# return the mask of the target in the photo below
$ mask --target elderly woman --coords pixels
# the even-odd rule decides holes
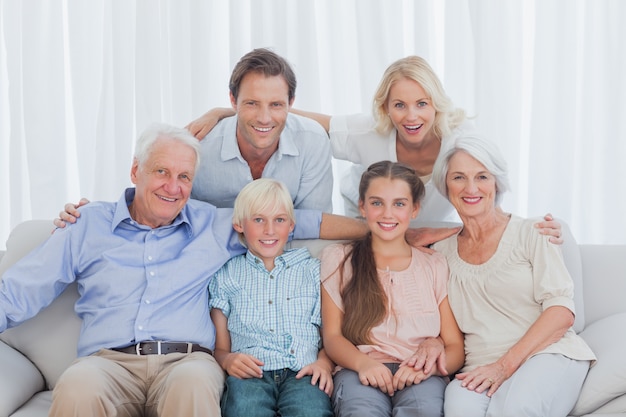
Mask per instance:
[[[495,144],[480,137],[458,137],[447,151],[441,155],[434,166],[433,181],[439,192],[452,203],[464,224],[459,233],[436,244],[434,248],[446,256],[450,267],[449,302],[465,339],[466,363],[447,387],[445,397],[445,417],[504,416],[567,416],[574,405],[590,365],[595,359],[593,352],[571,328],[574,321],[573,283],[562,259],[560,248],[552,243],[533,226],[537,219],[526,219],[504,212],[500,207],[502,194],[509,189],[506,164]]]

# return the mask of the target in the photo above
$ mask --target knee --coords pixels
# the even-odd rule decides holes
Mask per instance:
[[[100,368],[89,361],[79,361],[68,368],[62,373],[53,391],[56,396],[62,395],[65,399],[76,398],[91,398],[105,391],[104,388],[108,386],[108,381]]]
[[[186,392],[193,392],[197,391],[204,394],[208,392],[213,392],[221,395],[224,384],[224,373],[220,366],[212,359],[208,360],[181,362],[174,366],[170,371],[168,375],[168,386],[172,389],[176,389]]]

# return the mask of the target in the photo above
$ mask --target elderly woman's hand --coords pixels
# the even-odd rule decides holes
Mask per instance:
[[[418,347],[414,354],[410,357],[402,362],[400,366],[407,366],[419,371],[423,371],[426,375],[430,375],[433,371],[433,366],[435,366],[441,375],[447,375],[445,352],[443,341],[438,337],[432,337],[424,340]]]
[[[456,378],[462,381],[461,385],[469,390],[481,393],[488,389],[486,396],[491,397],[497,390],[510,376],[503,365],[499,362],[495,362],[487,365],[478,367],[470,371],[457,374]]]

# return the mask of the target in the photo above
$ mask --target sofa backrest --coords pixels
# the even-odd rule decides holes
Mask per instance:
[[[33,318],[15,328],[10,329],[0,334],[0,339],[24,354],[40,369],[49,387],[53,388],[61,374],[75,358],[80,322],[74,311],[74,303],[78,296],[76,285],[72,285],[48,307]],[[0,261],[0,277],[7,268],[46,239],[52,231],[52,222],[48,220],[30,220],[20,224],[13,229],[7,242],[7,251]],[[579,247],[566,223],[562,222],[564,242],[562,246],[564,260],[574,281],[575,289],[576,318],[574,329],[579,333],[585,326],[585,309],[583,303],[583,272]],[[335,241],[317,240],[297,240],[289,244],[293,247],[307,246],[315,257],[323,247]],[[598,293],[591,291],[592,296]]]

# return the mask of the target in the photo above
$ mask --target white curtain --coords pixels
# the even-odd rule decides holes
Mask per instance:
[[[433,65],[456,104],[468,110],[483,133],[500,143],[509,163],[514,191],[505,197],[504,208],[524,216],[538,216],[550,211],[570,225],[579,243],[626,243],[626,188],[622,166],[626,158],[626,108],[620,98],[626,96],[626,2],[617,0],[137,0],[0,0],[0,184],[3,194],[0,210],[0,250],[11,228],[24,219],[56,217],[63,204],[80,198],[115,200],[129,183],[129,170],[135,137],[153,120],[183,126],[213,106],[228,106],[228,80],[232,67],[243,54],[256,47],[270,47],[290,61],[299,79],[295,107],[331,114],[370,112],[371,97],[384,70],[395,59],[412,54],[422,55]]]

